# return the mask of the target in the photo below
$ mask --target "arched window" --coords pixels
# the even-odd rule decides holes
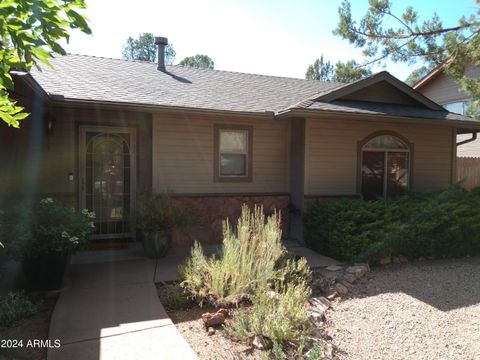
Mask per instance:
[[[411,149],[412,145],[395,135],[391,134],[379,134],[379,135],[367,138],[363,143],[360,149],[361,153],[361,191],[364,199],[368,200],[383,197],[395,196],[404,194],[409,184],[410,178]]]

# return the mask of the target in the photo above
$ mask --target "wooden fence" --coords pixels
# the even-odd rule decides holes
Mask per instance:
[[[457,157],[456,163],[457,171],[457,181],[464,179],[466,180],[463,184],[464,188],[469,189],[480,186],[480,158],[474,157]]]

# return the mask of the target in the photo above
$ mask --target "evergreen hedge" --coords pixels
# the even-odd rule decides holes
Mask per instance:
[[[305,239],[307,246],[321,253],[344,261],[355,262],[368,261],[374,263],[383,257],[402,255],[410,259],[422,257],[429,258],[458,257],[480,255],[480,188],[465,192],[458,184],[443,191],[425,194],[410,193],[401,197],[371,201],[345,199],[339,200],[321,200],[311,204],[304,218]]]

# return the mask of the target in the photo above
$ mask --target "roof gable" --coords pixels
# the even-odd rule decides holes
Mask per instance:
[[[433,110],[445,111],[442,107],[421,94],[388,73],[384,71],[333,90],[312,100],[312,101],[329,102],[338,100],[371,102],[418,106]]]

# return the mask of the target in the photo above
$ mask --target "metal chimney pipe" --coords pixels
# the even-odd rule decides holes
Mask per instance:
[[[166,72],[165,61],[165,48],[167,44],[168,46],[168,39],[164,37],[155,37],[155,44],[157,45],[158,49],[157,69],[163,72]]]

